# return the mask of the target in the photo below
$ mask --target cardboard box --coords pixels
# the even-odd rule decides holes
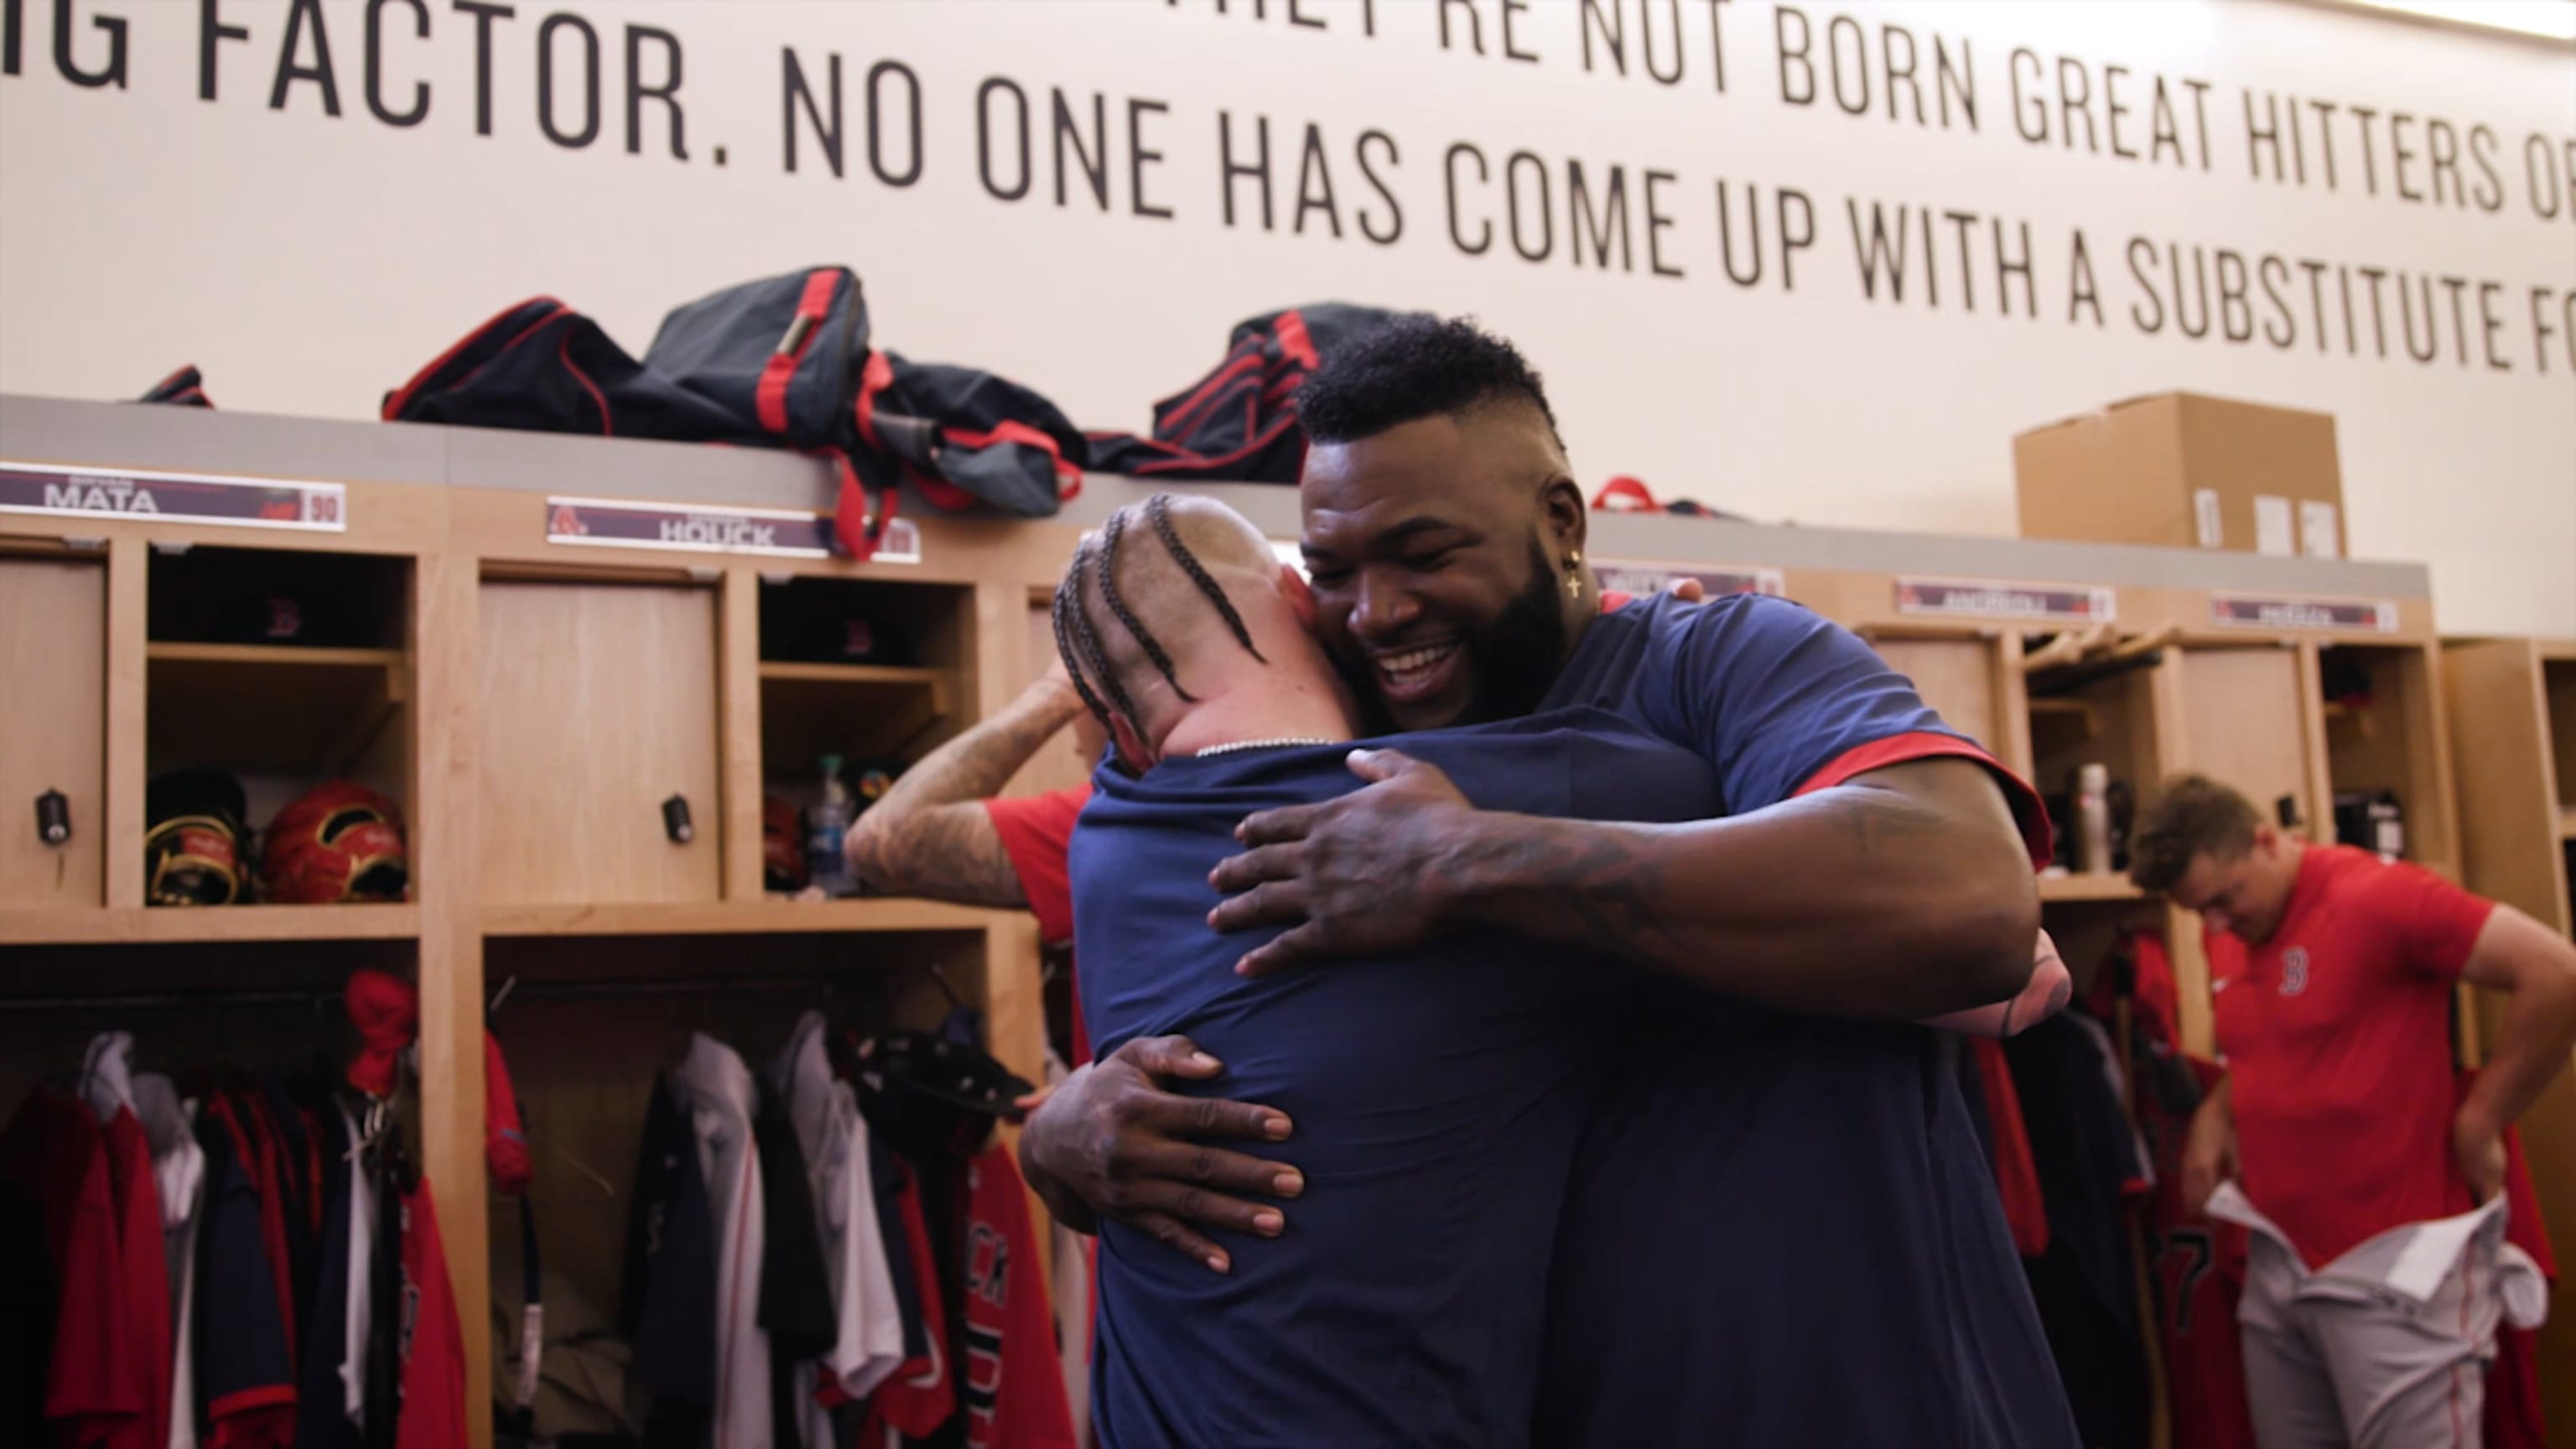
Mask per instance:
[[[2343,502],[2333,416],[2186,393],[2167,393],[2138,398],[2020,434],[2013,442],[2021,535],[2027,537],[2227,549],[2285,555],[2344,557]]]

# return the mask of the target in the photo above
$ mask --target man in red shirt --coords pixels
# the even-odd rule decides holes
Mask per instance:
[[[2253,1231],[2248,1279],[2239,1311],[2251,1408],[2264,1447],[2474,1445],[2499,1318],[2536,1319],[2537,1273],[2504,1242],[2505,1132],[2576,1050],[2576,948],[2517,910],[2475,897],[2429,872],[2343,846],[2309,845],[2270,826],[2242,794],[2197,775],[2170,782],[2136,834],[2132,879],[2204,918],[2218,1048],[2228,1071],[2198,1111],[2183,1159],[2184,1198]],[[2455,1091],[2449,1028],[2453,982],[2463,979],[2511,997],[2486,1068],[2463,1100]]]
[[[1091,792],[1089,784],[1028,796],[1001,798],[997,793],[1052,740],[1070,729],[1069,744],[1087,775],[1106,742],[1058,664],[992,718],[969,729],[901,773],[890,790],[861,816],[847,836],[846,849],[855,876],[880,894],[918,896],[969,905],[1029,909],[1049,945],[1069,944],[1073,933],[1065,857],[1075,820]],[[1074,1066],[1091,1056],[1080,1011],[1071,1013]]]

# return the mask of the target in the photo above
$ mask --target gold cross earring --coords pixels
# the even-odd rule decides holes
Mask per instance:
[[[1580,570],[1583,554],[1578,550],[1568,552],[1568,574],[1566,585],[1569,598],[1580,598],[1582,591],[1582,582]]]

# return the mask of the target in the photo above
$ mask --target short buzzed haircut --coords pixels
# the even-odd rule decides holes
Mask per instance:
[[[1501,400],[1521,400],[1537,408],[1555,438],[1557,425],[1539,375],[1512,344],[1480,328],[1472,320],[1405,314],[1332,350],[1294,395],[1300,422],[1310,442],[1337,444],[1359,441],[1424,418],[1460,415]]]
[[[2254,804],[2239,791],[2196,773],[2167,781],[2156,804],[2141,819],[2132,833],[2130,879],[2144,891],[2169,892],[2188,872],[2194,859],[2204,854],[2219,860],[2235,860],[2251,848],[2263,819]]]

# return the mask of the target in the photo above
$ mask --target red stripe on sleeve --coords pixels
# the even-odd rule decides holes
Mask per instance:
[[[1963,738],[1931,732],[1913,732],[1892,736],[1855,747],[1825,764],[1798,787],[1793,797],[1839,785],[1869,771],[1920,759],[1961,758],[1983,764],[2001,785],[2036,869],[2045,867],[2053,857],[2053,838],[2049,819],[2035,791],[1976,744]]]

